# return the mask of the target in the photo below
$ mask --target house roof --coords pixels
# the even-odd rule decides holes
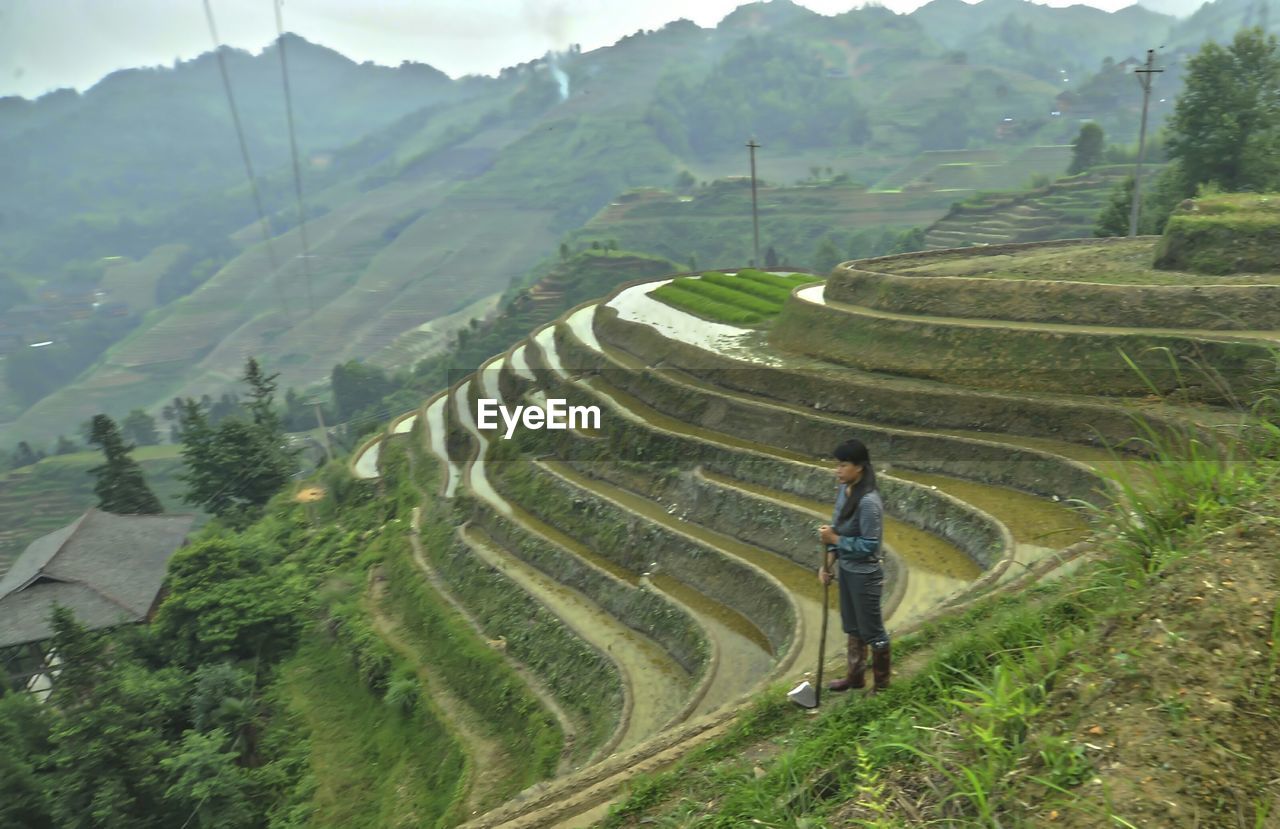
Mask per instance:
[[[91,509],[71,524],[33,541],[0,580],[0,647],[47,639],[52,635],[50,617],[56,604],[72,610],[78,621],[91,629],[144,620],[163,583],[169,558],[183,544],[197,516],[191,515],[118,515]]]

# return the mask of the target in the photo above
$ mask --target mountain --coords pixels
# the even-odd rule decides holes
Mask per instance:
[[[369,358],[387,366],[446,336],[464,309],[486,307],[532,277],[562,242],[633,187],[670,188],[680,172],[706,183],[747,173],[746,139],[760,138],[759,175],[776,184],[818,175],[870,184],[906,166],[922,151],[983,150],[992,157],[958,162],[923,187],[967,192],[1008,161],[1016,181],[1055,170],[1011,163],[1030,147],[1068,144],[1079,130],[1073,115],[1057,118],[1060,91],[1089,85],[1089,72],[1061,75],[1066,66],[1098,67],[1106,56],[1140,55],[1151,33],[1173,20],[1137,6],[1112,15],[1087,7],[1056,9],[1017,0],[935,0],[909,16],[874,6],[826,17],[785,1],[744,5],[710,29],[682,20],[585,53],[576,49],[509,67],[496,77],[450,80],[429,66],[375,67],[290,35],[286,39],[307,219],[305,251],[298,218],[276,47],[256,56],[226,48],[224,52],[269,225],[265,244],[213,53],[168,68],[121,71],[86,92],[0,101],[0,170],[9,185],[0,195],[0,257],[6,278],[34,302],[23,317],[0,320],[7,386],[0,389],[1,446],[23,437],[47,441],[96,412],[156,408],[175,394],[216,394],[230,386],[248,354],[262,357],[288,387],[324,383],[334,362]],[[110,287],[99,303],[128,312],[107,325],[71,303],[52,308],[42,299],[56,283],[79,297]],[[1130,101],[1099,94],[1088,99],[1114,141],[1136,129]],[[736,227],[722,240],[661,247],[677,260],[694,251],[740,250]],[[855,230],[902,225],[902,214],[861,212]],[[808,224],[787,231],[791,253],[805,254],[816,233]],[[43,381],[15,395],[16,377]],[[956,199],[939,194],[928,209]],[[839,239],[855,227],[832,227]]]

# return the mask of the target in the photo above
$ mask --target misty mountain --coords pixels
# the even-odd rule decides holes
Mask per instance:
[[[822,167],[868,185],[905,166],[921,151],[979,149],[1009,160],[1031,145],[1068,143],[1084,117],[1098,119],[1114,141],[1133,141],[1140,96],[1126,96],[1125,58],[1142,54],[1156,31],[1167,32],[1174,20],[1137,6],[1111,15],[1085,6],[1057,9],[1018,0],[936,0],[909,16],[874,6],[826,17],[784,1],[744,5],[712,29],[681,21],[626,37],[610,47],[526,61],[490,78],[449,79],[428,66],[379,67],[355,62],[290,34],[286,39],[307,209],[309,246],[304,252],[297,222],[277,48],[257,56],[224,50],[271,227],[271,245],[263,244],[213,53],[168,68],[119,71],[88,91],[0,101],[0,171],[9,186],[0,194],[0,252],[9,281],[40,303],[45,283],[72,283],[71,300],[5,322],[6,349],[50,339],[56,345],[6,362],[42,383],[20,396],[0,387],[0,419],[11,420],[0,443],[70,431],[89,414],[158,406],[176,394],[219,394],[251,353],[282,374],[284,387],[323,383],[335,362],[376,358],[382,366],[409,366],[449,334],[435,325],[526,285],[563,240],[633,187],[672,188],[678,173],[703,181],[746,173],[745,140],[752,131],[763,140],[761,175],[792,180]],[[126,315],[77,340],[76,298],[103,289],[107,304],[129,295]],[[1105,76],[1106,89],[1083,97],[1069,117],[1052,116],[1066,90],[1097,88]],[[1228,20],[1237,0],[1218,0],[1214,14]],[[822,228],[804,226],[794,236],[808,239]],[[883,216],[883,225],[907,223],[903,216]],[[95,344],[77,356],[70,342]],[[1156,124],[1169,108],[1153,108]],[[1175,89],[1175,71],[1161,86]]]

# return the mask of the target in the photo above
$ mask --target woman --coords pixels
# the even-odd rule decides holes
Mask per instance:
[[[884,574],[880,559],[883,506],[867,447],[858,439],[850,439],[837,446],[833,452],[836,461],[835,474],[839,483],[832,524],[819,529],[820,540],[826,545],[826,561],[818,572],[820,582],[825,586],[831,581],[835,563],[839,560],[838,589],[843,630],[848,635],[846,677],[827,684],[829,690],[838,692],[865,686],[866,648],[871,647],[874,693],[888,687],[890,675],[890,641],[882,620],[881,603]]]

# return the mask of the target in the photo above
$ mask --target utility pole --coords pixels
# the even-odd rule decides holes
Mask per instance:
[[[333,458],[327,428],[324,423],[322,414],[321,403],[318,401],[313,401],[314,409],[319,429],[328,461],[332,464]]]
[[[759,238],[756,171],[755,160],[755,150],[761,146],[756,143],[753,136],[746,145],[749,149],[750,157],[752,201],[753,235],[753,245],[754,257],[751,263],[752,267],[760,267]]]
[[[1145,68],[1135,70],[1143,89],[1143,103],[1138,152],[1135,167],[1129,231],[1129,237],[1135,237],[1137,233],[1141,201],[1141,171],[1145,154],[1145,144],[1149,99],[1154,75],[1165,71],[1161,69],[1154,69],[1155,50],[1148,49]]]

